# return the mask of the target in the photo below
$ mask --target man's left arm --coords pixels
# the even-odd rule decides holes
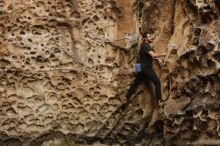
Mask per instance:
[[[155,59],[161,57],[165,57],[166,55],[166,53],[159,54],[154,52],[155,51],[149,51],[148,54],[150,54],[152,57],[153,58]]]

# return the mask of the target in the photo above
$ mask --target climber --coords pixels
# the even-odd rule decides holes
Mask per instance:
[[[154,83],[155,88],[156,98],[159,101],[161,98],[161,83],[159,79],[153,69],[153,59],[158,59],[161,57],[167,56],[166,55],[165,53],[161,54],[156,53],[153,49],[152,50],[151,44],[153,41],[153,37],[151,32],[149,31],[144,33],[143,32],[142,38],[143,36],[143,41],[140,47],[139,54],[140,63],[141,67],[141,71],[136,74],[136,78],[135,79],[131,85],[126,96],[127,103],[129,101],[132,95],[136,90],[141,81],[146,79],[146,78]]]

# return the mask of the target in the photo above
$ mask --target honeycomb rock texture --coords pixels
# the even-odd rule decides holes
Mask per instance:
[[[55,139],[63,139],[70,138],[77,142],[88,144],[96,143],[132,145],[136,143],[143,145],[178,145],[219,145],[220,129],[220,72],[220,4],[219,0],[89,0],[0,0],[0,141],[0,145],[15,146],[45,146],[47,141]],[[140,34],[149,29],[155,31],[155,38],[153,46],[157,53],[167,53],[162,66],[155,60],[154,68],[161,80],[164,106],[159,108],[154,98],[153,88],[150,83],[146,86],[141,85],[129,104],[123,104],[129,86],[133,79],[132,68],[138,57],[138,49],[142,40]],[[158,120],[158,110],[161,114],[163,120]]]

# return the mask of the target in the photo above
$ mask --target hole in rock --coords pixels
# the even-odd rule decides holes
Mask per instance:
[[[39,62],[47,62],[48,60],[48,59],[41,56],[37,56],[36,61]]]
[[[27,47],[27,50],[31,50],[31,48],[29,47]]]
[[[20,31],[21,36],[22,35],[25,35],[25,32],[24,31]]]
[[[77,19],[81,18],[81,16],[79,12],[75,11],[71,14],[71,17],[73,17]]]
[[[105,8],[101,5],[96,5],[96,9],[102,9]]]
[[[43,35],[39,32],[33,32],[34,35]]]
[[[7,146],[22,146],[22,142],[18,139],[13,138],[9,139],[8,138],[5,142],[4,140],[4,144],[2,145]]]
[[[61,22],[57,24],[57,26],[69,28],[72,28],[71,24],[64,22],[61,23]]]
[[[206,47],[207,51],[210,52],[214,50],[215,45],[211,43],[208,43]]]
[[[92,59],[90,59],[92,58],[88,59],[88,63],[92,65],[94,65],[94,63]]]
[[[207,60],[207,65],[210,67],[215,65],[215,62],[211,60]]]
[[[94,21],[98,21],[99,19],[99,18],[96,14],[93,18]]]
[[[96,86],[97,91],[98,90],[101,90],[101,87],[100,86]]]
[[[96,91],[92,94],[96,96],[100,95],[100,92],[99,91]]]
[[[51,53],[47,50],[45,53],[47,55]]]
[[[14,115],[17,114],[15,110],[13,109],[15,108],[10,108],[6,110],[7,113],[10,117],[10,115]]]
[[[17,59],[17,56],[12,56],[12,59]]]
[[[89,19],[90,18],[87,18],[82,21],[82,25],[85,26],[85,25]]]
[[[61,53],[61,50],[58,48],[54,48],[53,51],[53,53]]]
[[[28,61],[26,61],[25,64],[29,65],[31,63]]]
[[[31,51],[30,54],[33,55],[37,53],[35,51]],[[35,57],[31,58],[34,59],[34,58]]]
[[[220,61],[220,52],[218,52],[213,55],[214,59],[218,61],[219,63]]]

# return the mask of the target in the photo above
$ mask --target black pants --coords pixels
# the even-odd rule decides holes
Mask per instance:
[[[140,81],[146,81],[146,79],[152,81],[154,84],[155,88],[156,98],[157,100],[161,99],[161,83],[156,74],[152,68],[143,68],[141,72],[137,73],[135,80],[134,80],[129,89],[126,97],[128,99],[130,99],[133,94],[134,94],[137,89],[138,85],[142,82]]]

